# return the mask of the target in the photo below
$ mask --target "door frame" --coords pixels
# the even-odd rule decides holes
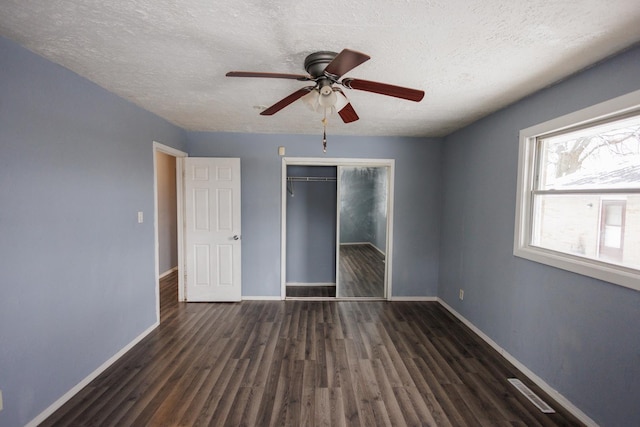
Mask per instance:
[[[385,299],[389,301],[392,299],[393,229],[395,159],[355,158],[326,158],[304,157],[283,157],[281,168],[281,300],[286,299],[286,267],[287,249],[286,245],[287,231],[286,205],[287,201],[287,166],[293,165],[300,166],[334,166],[338,168],[342,166],[371,167],[389,167],[388,181],[387,220],[385,286]],[[336,262],[336,285],[339,279],[339,212],[340,206],[337,202],[337,212],[338,220],[336,230],[337,239]],[[340,298],[336,295],[335,299],[359,299],[357,298]]]
[[[155,270],[156,312],[157,322],[160,322],[160,301],[159,278],[159,239],[158,216],[158,208],[157,163],[156,154],[160,152],[176,158],[176,187],[177,231],[178,292],[178,301],[184,301],[184,230],[183,225],[184,221],[183,172],[183,163],[182,159],[188,157],[187,153],[155,141],[153,141],[153,174],[154,178],[153,182],[154,188],[154,234],[155,256]]]

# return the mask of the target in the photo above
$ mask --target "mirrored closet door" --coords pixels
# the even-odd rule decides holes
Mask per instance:
[[[339,174],[339,219],[338,280],[337,293],[338,297],[352,297],[385,298],[385,279],[387,244],[388,194],[388,172],[386,167],[341,166],[338,170]]]

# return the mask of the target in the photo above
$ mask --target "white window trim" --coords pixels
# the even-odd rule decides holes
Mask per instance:
[[[514,243],[514,255],[523,258],[605,281],[640,291],[640,271],[545,249],[529,245],[530,227],[532,218],[531,200],[530,194],[534,187],[534,178],[535,168],[533,164],[536,137],[580,125],[604,119],[635,110],[640,109],[640,90],[633,92],[534,126],[521,130],[519,137],[519,150],[515,224]]]

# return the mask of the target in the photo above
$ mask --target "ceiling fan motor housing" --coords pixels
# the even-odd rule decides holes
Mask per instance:
[[[320,51],[311,54],[306,57],[304,63],[304,68],[312,77],[316,78],[320,77],[324,75],[324,71],[327,65],[337,56],[337,52],[325,51]]]

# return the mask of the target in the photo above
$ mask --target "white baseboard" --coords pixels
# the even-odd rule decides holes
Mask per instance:
[[[295,286],[316,287],[329,287],[327,286],[335,287],[337,283],[333,282],[286,282],[285,285],[288,286]]]
[[[261,300],[268,301],[280,301],[284,299],[280,296],[242,296],[242,301],[263,301]]]
[[[159,279],[161,279],[178,270],[178,266],[177,266],[173,268],[164,272],[159,275]]]
[[[377,246],[370,242],[368,244],[374,249],[376,250],[382,255],[386,257],[386,253],[381,249],[377,247]]]
[[[156,328],[159,324],[159,322],[155,322],[154,324],[133,340],[86,377],[47,408],[28,423],[25,427],[36,427],[50,416],[92,381],[107,369],[121,357],[137,344]]]
[[[433,302],[438,301],[438,297],[416,296],[393,296],[388,300],[395,302],[403,302],[401,301],[410,302],[419,302],[423,301],[428,302]]]
[[[452,314],[457,318],[513,365],[563,407],[586,425],[590,427],[596,427],[599,425],[573,404],[565,397],[547,383],[541,378],[505,350],[472,323],[441,299],[437,297],[437,301]]]

